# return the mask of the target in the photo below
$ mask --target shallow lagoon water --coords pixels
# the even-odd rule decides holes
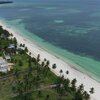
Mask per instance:
[[[69,64],[76,69],[81,71],[82,72],[87,74],[91,77],[97,80],[98,81],[100,81],[100,71],[99,73],[100,68],[99,65],[100,67],[100,62],[88,57],[77,55],[66,50],[64,50],[53,45],[48,42],[45,42],[45,41],[34,34],[30,33],[29,31],[25,29],[25,25],[24,24],[20,24],[21,20],[22,19],[17,19],[19,20],[7,21],[4,20],[7,24],[9,27],[14,27],[12,28],[18,31],[18,33],[22,33],[20,35],[30,40],[35,43],[41,47],[45,50],[46,50],[54,55],[60,59],[61,59]]]

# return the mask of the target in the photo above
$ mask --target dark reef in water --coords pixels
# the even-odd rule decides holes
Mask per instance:
[[[13,3],[13,1],[0,1],[0,5],[1,4]]]

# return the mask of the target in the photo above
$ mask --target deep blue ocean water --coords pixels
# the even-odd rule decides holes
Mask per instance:
[[[14,2],[13,4],[9,4],[3,5],[0,6],[0,17],[10,21],[18,19],[21,19],[20,24],[23,23],[26,30],[39,37],[45,42],[47,42],[61,49],[72,53],[78,55],[82,57],[86,57],[94,60],[100,62],[100,5],[100,1],[98,0],[83,0],[85,1],[79,0],[13,0]],[[95,75],[97,74],[98,78],[100,76],[100,72],[98,70],[100,69],[99,64],[95,65],[92,64],[92,61],[88,64],[93,65],[93,69],[92,72],[96,67]],[[84,68],[88,67],[86,65],[88,61],[85,60],[85,62],[82,60],[76,60],[82,63],[85,67]],[[92,69],[90,66],[89,67],[89,70]]]

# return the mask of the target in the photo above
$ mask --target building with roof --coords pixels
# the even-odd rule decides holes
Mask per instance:
[[[15,44],[9,44],[8,49],[15,49]]]
[[[9,54],[6,54],[3,52],[5,60],[7,61],[11,61],[11,58]]]
[[[1,57],[0,58],[0,72],[2,72],[7,73],[8,69],[8,67],[9,67],[7,62],[5,61],[6,60]]]
[[[11,61],[11,57],[8,55],[3,56],[5,57],[6,61]]]

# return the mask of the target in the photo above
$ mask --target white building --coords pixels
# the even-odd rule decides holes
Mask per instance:
[[[5,61],[6,60],[1,57],[0,58],[0,72],[2,72],[7,73],[8,69],[8,67],[9,67],[7,62]]]

